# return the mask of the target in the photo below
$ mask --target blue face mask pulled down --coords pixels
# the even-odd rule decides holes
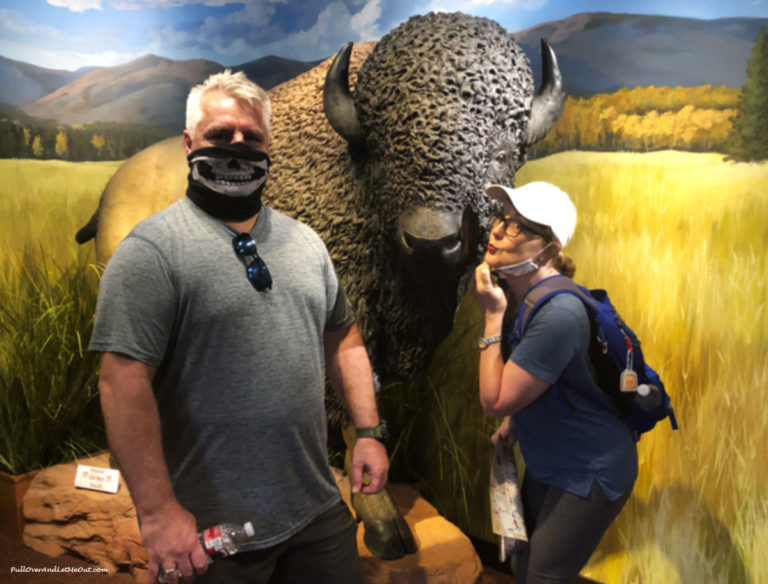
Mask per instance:
[[[187,195],[196,205],[209,214],[221,220],[242,221],[254,216],[261,208],[261,195],[267,179],[270,160],[267,154],[244,143],[239,142],[223,146],[201,148],[190,153],[188,157],[189,167]]]
[[[540,258],[545,251],[553,243],[548,243],[534,258],[530,258],[518,263],[506,266],[495,268],[491,271],[499,275],[504,275],[514,277],[518,277],[537,271],[540,266],[537,262],[540,261]]]

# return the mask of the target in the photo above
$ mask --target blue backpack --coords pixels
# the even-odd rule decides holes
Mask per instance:
[[[587,309],[591,325],[591,337],[589,356],[596,374],[596,384],[611,397],[638,441],[641,435],[654,427],[658,421],[668,418],[673,429],[678,427],[670,399],[658,374],[645,363],[640,343],[636,335],[624,322],[612,304],[605,290],[589,290],[576,284],[568,277],[556,275],[538,283],[528,291],[516,319],[511,338],[522,339],[535,312],[554,295],[567,292],[580,299]],[[635,399],[635,392],[620,391],[622,372],[631,368],[637,376],[637,383],[657,387],[661,398],[658,405],[651,410],[643,409]],[[557,382],[553,387],[558,394]]]

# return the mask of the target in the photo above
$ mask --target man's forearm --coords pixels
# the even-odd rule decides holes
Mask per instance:
[[[325,333],[326,365],[329,377],[334,388],[344,400],[355,427],[360,428],[377,426],[380,421],[377,409],[371,366],[359,330],[355,324],[346,329]],[[379,492],[386,485],[389,463],[385,447],[381,442],[368,438],[357,439],[352,455],[351,485],[353,493],[373,494]],[[366,474],[370,479],[364,484]]]
[[[162,450],[161,425],[151,383],[152,370],[141,364],[116,355],[105,354],[102,358],[101,373],[99,384],[101,402],[110,448],[122,471],[140,517],[152,515],[175,500]]]
[[[372,427],[379,424],[379,417],[376,402],[371,365],[358,328],[354,324],[347,329],[325,333],[326,359],[327,371],[331,384],[343,400],[356,427]]]

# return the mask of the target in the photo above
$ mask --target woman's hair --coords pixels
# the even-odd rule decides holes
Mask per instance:
[[[553,260],[553,267],[563,275],[572,279],[576,271],[575,262],[561,251]]]
[[[563,275],[572,279],[576,271],[576,267],[575,263],[571,257],[564,254],[561,250],[558,254],[552,261],[553,267]],[[539,229],[542,231],[545,244],[548,244],[557,240],[550,226],[532,222]]]
[[[220,73],[209,76],[205,81],[191,89],[187,99],[186,110],[186,129],[190,136],[194,138],[194,131],[202,117],[201,102],[203,95],[210,90],[219,90],[249,104],[253,107],[259,105],[261,110],[266,132],[270,135],[271,102],[269,96],[261,87],[249,80],[243,72],[232,73],[228,68]]]

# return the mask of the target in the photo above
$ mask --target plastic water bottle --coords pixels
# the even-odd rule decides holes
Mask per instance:
[[[224,558],[237,553],[248,539],[254,535],[254,529],[251,522],[246,522],[243,526],[231,523],[223,523],[204,530],[198,535],[200,543],[207,555],[209,563],[218,558]],[[163,572],[161,567],[158,576],[158,583],[163,584],[167,583],[167,577]]]
[[[211,558],[224,558],[232,555],[238,552],[244,543],[254,535],[254,529],[251,522],[247,522],[243,525],[228,523],[223,523],[209,528],[200,533],[199,536],[202,547]]]
[[[647,411],[653,411],[661,404],[661,393],[658,387],[654,385],[640,384],[637,388],[637,392],[634,401],[642,408]]]

